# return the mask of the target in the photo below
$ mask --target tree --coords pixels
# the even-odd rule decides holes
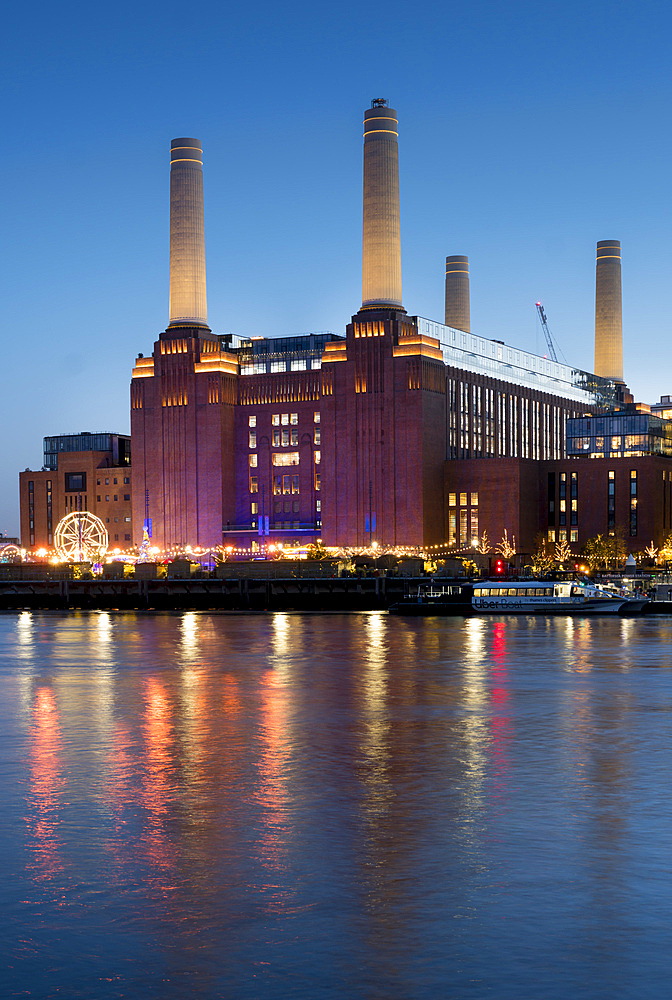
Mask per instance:
[[[477,547],[477,551],[482,554],[486,554],[490,552],[490,544],[486,529],[484,530],[479,540]]]
[[[516,545],[515,534],[509,542],[507,531],[505,527],[502,539],[495,548],[495,551],[499,552],[506,561],[511,560],[516,554]]]
[[[312,559],[321,560],[329,557],[329,553],[324,545],[319,540],[314,543],[310,544],[307,549],[307,558]]]
[[[536,575],[547,575],[553,568],[554,561],[550,549],[550,544],[542,532],[539,532],[535,538],[535,549],[531,556],[531,563],[533,571]]]
[[[569,545],[566,539],[564,539],[555,545],[555,549],[554,553],[555,561],[559,564],[561,569],[564,569],[564,564],[572,558],[572,553]]]
[[[645,547],[644,551],[650,560],[654,562],[657,561],[658,551],[659,551],[654,545],[653,539],[651,540],[650,545]]]
[[[609,555],[609,547],[608,540],[601,534],[587,540],[584,547],[584,553],[592,572],[598,569],[603,565],[606,565]]]

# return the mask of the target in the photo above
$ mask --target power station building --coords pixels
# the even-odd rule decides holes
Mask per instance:
[[[628,398],[623,381],[620,315],[620,244],[612,240],[598,244],[596,299],[596,375],[470,332],[469,261],[463,256],[446,257],[445,324],[406,312],[402,298],[397,114],[382,98],[364,113],[364,157],[362,302],[342,336],[315,334],[294,337],[246,339],[212,333],[207,322],[201,142],[187,137],[171,143],[170,308],[168,328],[158,336],[151,355],[136,358],[131,385],[134,542],[140,544],[144,521],[152,520],[153,543],[161,548],[192,546],[256,547],[268,542],[305,543],[321,538],[326,545],[424,546],[448,543],[458,549],[471,545],[486,529],[493,542],[506,527],[528,551],[537,532],[548,528],[550,474],[557,490],[567,469],[566,422]],[[578,518],[566,528],[576,543],[585,541]]]

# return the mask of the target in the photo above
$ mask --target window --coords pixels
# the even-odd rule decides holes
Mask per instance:
[[[127,533],[127,534],[124,535],[124,540],[126,541],[130,541],[131,539],[131,535]]]
[[[127,485],[130,484],[130,477],[124,477],[123,483]],[[100,481],[98,481],[98,484],[100,484]]]
[[[270,368],[271,373],[286,372],[286,361],[271,361]]]
[[[466,492],[464,493],[460,493],[460,506],[466,506],[467,504],[467,494]]]
[[[283,447],[288,447],[290,443],[290,433],[288,429],[282,431],[282,439],[281,443]]]
[[[86,473],[82,472],[83,473],[65,473],[65,492],[82,492],[86,490]]]
[[[252,429],[249,432],[249,449],[256,449],[257,445],[257,441],[256,430]]]
[[[129,494],[124,494],[124,501],[130,501],[131,497],[131,495]]]
[[[97,485],[101,485],[101,479],[97,479]]]
[[[316,501],[316,510],[317,512],[321,512],[321,500],[319,499],[317,500]]]
[[[279,429],[273,429],[273,447],[280,447],[281,437],[281,433]]]
[[[305,359],[300,359],[296,360],[291,360],[291,371],[307,370],[307,363]]]
[[[449,506],[454,507],[456,506],[456,493],[450,493],[449,496]]]
[[[299,475],[292,475],[292,494],[299,494]]]
[[[293,501],[292,504],[292,512],[295,513],[299,513],[300,511],[300,501]]]
[[[314,444],[318,447],[321,443],[321,433],[320,428],[316,428],[314,432]]]
[[[284,466],[299,465],[299,452],[286,452],[284,453],[273,453],[272,458],[272,466]]]
[[[292,428],[291,431],[290,442],[292,446],[298,446],[299,441],[298,440],[298,428]]]
[[[320,421],[320,412],[315,410],[314,415],[314,423],[319,425]]]
[[[126,516],[125,518],[124,516],[124,521],[128,523],[132,522],[131,521],[131,517],[130,516]]]
[[[320,464],[321,462],[321,451],[317,450],[314,453],[314,460],[315,464]]]
[[[290,423],[293,425],[298,425],[298,413],[292,413],[290,416]]]
[[[255,494],[258,492],[258,476],[250,476],[250,493]]]
[[[272,417],[272,421],[271,421],[273,426],[279,426],[280,422],[280,415],[278,414],[273,414]]]
[[[251,428],[256,428],[256,415],[250,415],[248,418],[248,426]]]
[[[105,480],[105,484],[108,485],[109,485],[109,478],[106,478]]]
[[[318,492],[321,490],[321,473],[317,472],[315,474],[315,491]]]
[[[273,476],[273,494],[277,495],[281,494],[282,490],[282,477],[278,475]]]
[[[550,528],[549,530],[548,528],[548,539],[549,541],[554,543],[556,539],[556,533],[554,528]]]
[[[256,502],[251,502],[251,514],[254,515],[258,514],[258,503]]]
[[[109,502],[110,498],[110,495],[105,495],[105,498],[106,502]]]
[[[256,453],[254,454],[250,454],[249,457],[249,466],[253,468],[256,468],[258,463],[258,457]]]
[[[113,480],[113,484],[116,485],[118,484],[118,482],[117,478],[114,478]]]
[[[471,496],[471,506],[478,506],[478,493],[476,492],[472,492],[470,496]]]
[[[288,426],[289,422],[289,414],[285,413],[281,415],[281,422],[282,426]]]
[[[570,530],[570,542],[576,543],[578,540],[578,531],[576,530]]]
[[[114,495],[114,501],[117,502],[118,502],[118,495]]]
[[[101,501],[101,495],[97,495],[96,499],[99,504]]]

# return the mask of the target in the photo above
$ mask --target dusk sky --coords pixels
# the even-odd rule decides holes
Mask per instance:
[[[472,331],[543,354],[546,350],[534,305],[541,299],[558,346],[569,363],[591,371],[593,364],[595,243],[618,238],[623,248],[624,376],[637,400],[651,402],[672,391],[670,281],[672,264],[670,7],[662,3],[437,3],[243,4],[122,2],[111,4],[10,5],[3,18],[2,63],[4,114],[2,280],[4,309],[0,531],[18,535],[18,472],[42,467],[42,437],[85,430],[128,432],[130,370],[138,351],[147,354],[168,320],[169,145],[174,136],[195,136],[203,142],[209,324],[215,332],[275,336],[316,331],[340,332],[361,303],[361,161],[363,112],[373,97],[386,97],[399,114],[403,297],[407,312],[443,321],[444,256],[463,253],[470,257]]]

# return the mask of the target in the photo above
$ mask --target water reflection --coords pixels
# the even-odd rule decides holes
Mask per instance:
[[[61,821],[61,794],[64,784],[60,719],[52,688],[41,686],[35,690],[29,734],[29,788],[27,800],[28,810],[27,822],[30,840],[30,859],[28,867],[38,879],[45,879],[63,870],[62,852],[63,844],[59,829]]]
[[[672,961],[650,914],[664,911],[671,884],[665,861],[670,821],[667,763],[672,697],[669,622],[641,620],[395,619],[379,613],[348,616],[104,615],[50,616],[33,613],[0,620],[4,690],[0,715],[6,745],[5,824],[21,830],[0,891],[3,910],[30,925],[43,979],[23,958],[13,964],[11,990],[47,996],[57,959],[50,952],[55,927],[75,941],[81,959],[102,983],[113,964],[122,978],[115,996],[147,995],[137,969],[146,969],[171,1000],[190,982],[206,983],[201,994],[285,999],[299,977],[307,997],[327,996],[321,986],[357,1000],[444,995],[479,997],[618,995],[612,980],[630,976],[637,960],[672,973]],[[109,912],[122,937],[104,938],[99,914]]]

